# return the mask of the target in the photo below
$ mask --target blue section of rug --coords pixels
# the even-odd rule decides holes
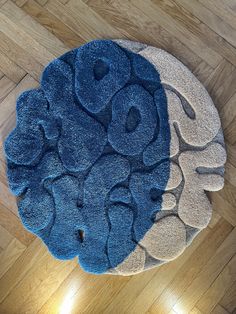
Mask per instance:
[[[80,265],[88,272],[103,273],[119,264],[126,259],[153,224],[156,211],[160,211],[162,198],[169,176],[169,162],[170,134],[165,93],[156,70],[146,59],[119,46],[111,40],[96,40],[69,52],[50,63],[43,71],[40,88],[24,92],[17,100],[17,125],[5,142],[5,152],[7,157],[9,185],[15,195],[20,196],[19,205],[19,213],[23,223],[27,229],[41,238],[54,256],[60,259],[70,259],[78,255]]]

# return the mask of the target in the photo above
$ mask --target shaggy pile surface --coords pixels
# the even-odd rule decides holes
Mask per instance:
[[[20,197],[18,206],[21,219],[27,229],[41,238],[55,258],[70,259],[77,256],[80,264],[85,271],[98,274],[107,273],[126,275],[134,274],[173,259],[180,255],[198,232],[208,224],[211,217],[211,206],[205,192],[223,188],[223,167],[226,158],[222,133],[218,114],[206,90],[185,66],[165,51],[130,41],[95,40],[69,52],[50,63],[44,70],[39,88],[23,92],[17,100],[17,124],[4,143],[7,160],[9,185],[13,193]]]

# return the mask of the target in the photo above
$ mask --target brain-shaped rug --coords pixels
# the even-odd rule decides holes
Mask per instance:
[[[5,142],[5,151],[7,159],[9,185],[14,194],[19,196],[18,208],[21,219],[27,229],[41,238],[55,258],[70,259],[77,257],[83,270],[94,273],[107,273],[127,275],[134,274],[174,259],[182,253],[199,231],[207,226],[211,218],[212,208],[205,191],[215,191],[223,188],[223,175],[226,156],[219,116],[210,97],[202,85],[184,65],[165,51],[138,43],[120,40],[95,40],[69,52],[50,63],[43,72],[40,87],[21,94],[17,102],[17,125]]]

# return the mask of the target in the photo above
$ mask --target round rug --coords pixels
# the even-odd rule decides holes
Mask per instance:
[[[70,259],[77,257],[82,268],[86,271],[97,274],[106,273],[124,275],[134,274],[172,260],[179,256],[201,230],[207,226],[211,218],[212,208],[205,191],[216,191],[223,187],[223,177],[226,155],[220,121],[216,108],[204,87],[184,65],[166,51],[135,42],[120,40],[96,40],[79,47],[52,61],[44,70],[39,88],[23,92],[17,100],[17,125],[5,141],[9,185],[13,193],[19,197],[19,214],[25,227],[42,239],[54,257],[61,259]]]

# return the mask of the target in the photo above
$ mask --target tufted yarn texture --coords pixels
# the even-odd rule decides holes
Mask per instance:
[[[61,259],[70,259],[77,257],[82,268],[86,271],[97,274],[107,273],[125,275],[135,274],[178,257],[192,240],[210,221],[212,208],[205,191],[215,191],[221,189],[224,183],[223,177],[226,155],[219,116],[210,97],[202,85],[184,65],[165,51],[139,43],[121,40],[95,40],[75,49],[52,61],[44,70],[39,88],[23,92],[17,100],[17,125],[5,141],[5,152],[7,160],[9,185],[13,193],[19,197],[19,214],[25,227],[42,239],[54,257]]]

